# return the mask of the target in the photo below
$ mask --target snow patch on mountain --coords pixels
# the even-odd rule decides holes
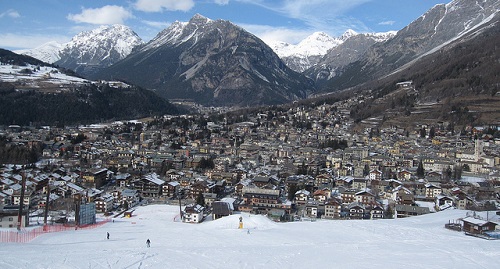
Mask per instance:
[[[292,69],[298,72],[302,72],[318,64],[327,53],[330,50],[339,46],[349,39],[360,34],[351,29],[347,29],[340,37],[332,37],[323,32],[316,32],[307,37],[296,45],[291,44],[284,42],[276,42],[269,45],[277,55]],[[397,31],[389,31],[391,32],[377,33],[363,33],[361,34],[372,39],[376,42],[383,42],[391,38],[396,35]]]
[[[396,35],[397,33],[397,31],[387,31],[389,32],[371,33],[363,33],[363,35],[364,35],[371,38],[377,42],[384,42],[390,39]]]
[[[184,29],[188,23],[189,22],[182,22],[176,21],[173,23],[167,28],[158,33],[156,37],[150,41],[147,45],[141,48],[141,51],[145,51],[153,49],[161,46],[165,44],[172,44],[177,43],[177,40],[182,36]]]
[[[279,42],[271,43],[270,46],[280,58],[294,56],[301,56],[324,55],[330,49],[342,43],[343,42],[341,38],[334,38],[323,32],[316,32],[311,35],[307,37],[296,45],[291,44],[284,42]]]
[[[0,81],[7,82],[15,82],[24,81],[25,84],[33,88],[39,88],[39,83],[46,84],[48,83],[58,85],[69,85],[67,84],[78,85],[88,83],[89,81],[85,79],[68,75],[61,73],[56,67],[42,66],[43,67],[28,64],[25,66],[19,66],[11,65],[3,62],[0,66]]]
[[[53,63],[59,60],[60,58],[60,52],[64,46],[64,44],[61,44],[55,41],[51,41],[33,49],[20,50],[12,51],[18,54],[20,54],[27,55],[47,63]]]
[[[198,34],[200,34],[198,30],[202,28],[215,22],[212,20],[199,14],[195,14],[189,22],[184,22],[176,21],[168,27],[157,34],[157,36],[150,41],[143,47],[142,46],[141,51],[146,51],[166,45],[177,46],[190,40],[193,38],[198,39]]]
[[[296,45],[290,44],[282,41],[278,41],[269,44],[270,46],[280,58],[293,56],[297,57],[318,56],[326,55],[329,50],[343,43],[348,39],[359,34],[360,34],[351,29],[347,29],[340,37],[332,37],[323,32],[316,32],[307,37]],[[383,42],[393,37],[398,32],[394,31],[388,31],[390,32],[374,33],[361,33],[364,35],[373,39],[378,42]]]
[[[344,41],[353,36],[355,36],[359,34],[359,33],[351,29],[346,30],[342,35],[341,34],[340,40]]]
[[[420,55],[411,61],[400,67],[395,70],[386,76],[392,75],[401,71],[409,67],[422,58],[438,51],[452,43],[462,38],[466,35],[472,33],[477,34],[481,33],[484,29],[481,29],[482,26],[487,24],[495,18],[499,12],[494,13],[487,17],[479,23],[470,27],[466,27],[464,31],[460,33],[456,36]],[[490,25],[491,28],[495,25]]]

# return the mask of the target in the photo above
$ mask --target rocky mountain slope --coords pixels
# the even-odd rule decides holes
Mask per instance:
[[[317,73],[322,73],[318,76],[323,78],[325,69],[335,69],[335,66],[343,66],[354,61],[353,53],[360,55],[376,42],[383,42],[393,37],[397,33],[393,31],[384,33],[365,33],[361,34],[349,29],[339,37],[332,37],[322,32],[316,32],[307,37],[296,45],[294,45],[284,42],[276,42],[270,45],[282,60],[292,69],[300,73],[304,73],[316,80]],[[343,45],[346,41],[347,45]],[[320,81],[325,78],[319,79]]]
[[[421,124],[434,125],[438,122],[445,122],[453,126],[471,126],[487,124],[500,124],[500,64],[500,49],[498,45],[500,41],[500,14],[496,14],[488,23],[479,25],[459,38],[439,47],[438,51],[419,57],[410,64],[403,67],[398,71],[384,77],[365,83],[360,87],[354,87],[349,95],[368,96],[364,103],[351,107],[351,115],[356,120],[362,123],[367,119],[371,119],[369,124],[379,124],[387,126],[399,126],[406,127]],[[405,81],[412,81],[412,87],[402,87],[397,83]]]
[[[331,49],[324,55],[321,58],[317,63],[306,70],[304,72],[307,76],[313,78],[319,88],[328,80],[338,75],[339,70],[351,63],[358,61],[370,47],[378,43],[384,42],[395,36],[397,32],[388,32],[386,33],[368,33],[352,35],[339,45]]]
[[[385,42],[376,44],[369,48],[356,62],[337,68],[335,73],[330,75],[328,86],[322,90],[331,91],[348,88],[399,71],[402,67],[406,67],[419,58],[437,51],[447,44],[459,39],[468,33],[473,32],[477,27],[490,24],[495,15],[499,13],[500,7],[500,2],[496,0],[471,1],[467,0],[455,0],[447,4],[437,5],[403,29],[399,31],[395,37]]]
[[[192,99],[200,103],[208,105],[221,105],[244,106],[266,104],[278,104],[304,98],[315,90],[312,81],[288,68],[274,52],[258,38],[241,28],[228,21],[220,20],[211,20],[198,14],[188,22],[176,22],[161,32],[152,40],[123,60],[99,73],[97,78],[113,78],[128,81],[156,91],[159,95],[170,98]]]

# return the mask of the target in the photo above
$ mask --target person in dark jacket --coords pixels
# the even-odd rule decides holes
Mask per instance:
[[[149,249],[150,246],[150,241],[151,240],[147,239],[146,244]]]

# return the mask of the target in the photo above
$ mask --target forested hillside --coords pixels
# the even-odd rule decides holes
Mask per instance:
[[[0,124],[7,125],[14,124],[23,125],[38,124],[43,125],[60,124],[58,125],[98,122],[102,120],[119,119],[131,119],[153,115],[172,114],[178,113],[177,109],[167,101],[157,96],[152,92],[138,87],[122,88],[111,87],[107,84],[89,84],[80,86],[69,91],[57,93],[49,93],[32,90],[17,90],[12,83],[0,83]]]

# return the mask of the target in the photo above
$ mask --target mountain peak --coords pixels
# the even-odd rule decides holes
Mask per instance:
[[[58,65],[74,70],[82,75],[91,76],[100,68],[106,67],[124,58],[131,53],[134,48],[143,44],[142,39],[132,30],[127,26],[119,24],[104,25],[92,30],[82,32],[72,38],[70,42],[66,43],[60,52],[60,58],[57,62]]]
[[[147,44],[125,59],[105,70],[101,74],[101,78],[118,77],[146,88],[155,89],[157,93],[167,98],[190,98],[203,104],[231,105],[242,106],[261,104],[276,104],[304,98],[309,93],[315,90],[310,80],[286,67],[273,51],[258,38],[242,28],[224,20],[217,20],[213,21],[197,14],[185,25],[179,24],[173,25],[163,31]]]
[[[337,89],[348,88],[374,79],[403,71],[410,67],[423,58],[436,52],[441,51],[443,47],[461,42],[470,34],[478,35],[481,31],[496,24],[500,11],[500,0],[482,0],[478,1],[462,0],[454,0],[448,4],[435,5],[421,16],[399,31],[391,39],[391,33],[384,35],[364,35],[373,40],[388,40],[373,46],[364,51],[362,56],[357,53],[356,57],[351,57],[341,65],[331,65],[318,71],[316,78],[328,80],[330,89]],[[357,74],[356,79],[352,79],[352,74]],[[338,58],[331,57],[339,63]],[[315,73],[309,76],[314,77]]]
[[[344,41],[353,36],[357,35],[359,34],[355,31],[351,29],[347,29],[342,35],[340,38],[340,39]]]
[[[315,32],[303,40],[297,45],[295,49],[296,53],[300,53],[306,55],[324,55],[327,51],[333,47],[337,46],[343,42],[336,38],[332,37],[327,34],[323,32]]]
[[[189,23],[201,24],[205,24],[211,21],[212,20],[198,13],[197,13],[190,19]]]
[[[61,44],[55,41],[50,41],[32,49],[23,50],[19,50],[13,51],[18,54],[22,54],[30,56],[47,63],[53,63],[59,60],[60,58],[59,52],[63,48],[64,44]]]
[[[302,72],[310,68],[318,63],[322,57],[326,55],[328,51],[342,44],[349,38],[359,34],[349,28],[341,37],[333,37],[324,32],[314,32],[296,45],[294,45],[282,42],[276,42],[270,45],[273,49],[289,67],[297,72]]]
[[[374,41],[379,42],[383,42],[388,40],[394,37],[397,33],[397,31],[388,31],[388,32],[370,33],[364,33],[365,36],[373,39]]]
[[[306,40],[310,40],[323,41],[328,42],[333,40],[336,38],[331,37],[331,36],[324,32],[314,32],[314,33],[305,38],[302,42],[303,42]]]

